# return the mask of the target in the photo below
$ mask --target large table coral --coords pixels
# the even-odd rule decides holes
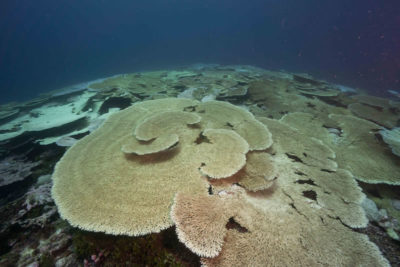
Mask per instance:
[[[177,193],[171,215],[176,224],[178,237],[194,252],[202,257],[202,263],[206,266],[349,266],[357,265],[364,266],[388,266],[387,262],[381,255],[377,247],[364,235],[354,232],[351,228],[366,227],[367,220],[360,205],[364,196],[353,177],[348,171],[338,169],[334,170],[322,169],[311,161],[307,162],[300,159],[302,152],[297,148],[291,149],[291,154],[286,153],[290,150],[290,139],[295,139],[301,142],[311,138],[295,132],[291,135],[285,135],[294,129],[276,120],[261,119],[268,127],[274,136],[280,136],[272,146],[273,154],[272,159],[279,175],[273,187],[255,192],[249,192],[234,184],[227,183],[223,187],[218,180],[218,188],[211,182],[216,192],[210,196],[192,196],[181,193]],[[329,157],[330,151],[318,148],[314,151],[309,151],[307,157],[313,158],[319,155],[321,159],[320,163],[332,161]],[[324,147],[323,143],[315,143],[316,146]]]
[[[209,266],[292,266],[296,265],[313,266],[351,266],[355,265],[376,266],[388,266],[387,262],[378,249],[366,236],[351,230],[367,226],[368,221],[360,205],[365,197],[351,173],[336,163],[334,149],[284,122],[265,118],[256,119],[250,112],[225,102],[215,101],[201,103],[195,100],[170,98],[161,100],[143,101],[111,116],[101,127],[72,146],[57,165],[53,177],[54,182],[52,193],[61,215],[73,225],[86,230],[135,236],[158,232],[175,224],[179,240],[195,253],[202,257],[202,264]]]
[[[113,116],[98,130],[81,140],[68,151],[57,165],[53,176],[54,184],[52,193],[62,217],[66,218],[71,224],[87,230],[100,231],[115,234],[140,235],[165,229],[173,224],[168,213],[176,192],[183,192],[189,194],[207,194],[208,186],[205,177],[222,178],[231,176],[238,172],[246,163],[246,153],[250,150],[267,149],[272,143],[270,134],[266,127],[255,119],[252,114],[242,109],[223,102],[212,102],[202,103],[187,99],[165,99],[139,103]]]

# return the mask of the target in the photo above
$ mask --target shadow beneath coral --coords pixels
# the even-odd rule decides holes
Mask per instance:
[[[116,236],[99,233],[88,232],[77,229],[73,229],[73,244],[74,250],[78,257],[83,262],[86,258],[87,262],[92,256],[101,254],[101,262],[102,266],[126,266],[127,262],[131,266],[200,266],[200,258],[189,250],[181,243],[178,240],[175,232],[175,228],[171,227],[161,232],[138,237],[120,236]]]
[[[177,146],[176,146],[171,149],[153,154],[145,155],[125,154],[125,158],[130,161],[134,161],[144,165],[149,164],[153,164],[165,162],[171,159],[177,155],[180,151],[180,149],[179,145]]]

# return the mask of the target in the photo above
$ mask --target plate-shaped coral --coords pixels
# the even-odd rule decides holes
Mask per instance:
[[[246,155],[249,150],[265,150],[272,144],[271,135],[266,126],[255,119],[252,114],[245,110],[224,102],[214,101],[203,103],[187,99],[163,99],[141,102],[113,115],[98,129],[78,142],[69,149],[57,165],[53,176],[54,182],[52,193],[61,215],[73,225],[83,229],[116,234],[139,235],[159,231],[173,225],[169,212],[175,193],[180,192],[191,195],[207,195],[208,186],[207,179],[230,177],[240,171],[246,163]]]

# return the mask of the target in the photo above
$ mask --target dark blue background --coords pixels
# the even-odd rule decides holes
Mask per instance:
[[[84,81],[119,73],[165,68],[195,63],[250,64],[272,69],[282,69],[299,72],[306,72],[333,82],[366,89],[375,94],[381,94],[389,89],[400,90],[400,0],[343,0],[339,1],[301,0],[133,0],[67,0],[2,0],[0,6],[0,78],[1,102],[29,99],[41,92]]]

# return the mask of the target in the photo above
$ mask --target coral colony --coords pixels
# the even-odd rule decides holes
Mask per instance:
[[[6,219],[1,228],[2,243],[0,265],[38,266],[93,266],[133,264],[155,266],[320,266],[386,266],[399,264],[398,250],[400,209],[398,189],[400,182],[400,138],[399,125],[400,103],[397,99],[386,99],[367,95],[360,90],[315,79],[309,75],[270,71],[249,66],[202,65],[172,71],[158,71],[118,75],[61,89],[25,103],[14,103],[0,106],[0,162],[1,216]]]

